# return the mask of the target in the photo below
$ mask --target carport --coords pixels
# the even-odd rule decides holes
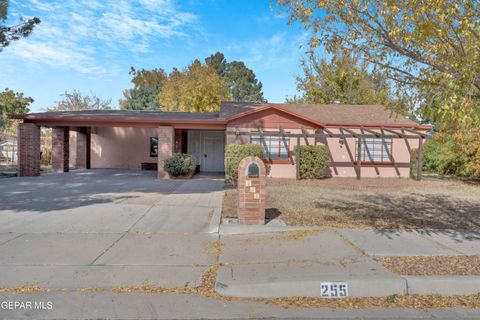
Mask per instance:
[[[200,172],[224,172],[224,153],[226,121],[219,118],[217,113],[161,112],[110,110],[50,112],[11,116],[11,118],[23,120],[18,129],[18,176],[40,176],[40,127],[52,128],[52,167],[55,172],[68,172],[70,168],[86,169],[95,168],[136,169],[157,170],[159,178],[164,179],[170,177],[163,169],[163,161],[178,151],[195,155],[200,166]]]

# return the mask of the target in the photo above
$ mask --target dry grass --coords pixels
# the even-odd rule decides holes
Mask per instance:
[[[279,217],[289,225],[359,228],[396,229],[411,229],[415,228],[432,229],[480,229],[480,186],[456,181],[426,180],[420,182],[407,179],[366,179],[360,180],[345,178],[336,178],[323,180],[303,180],[269,179],[267,186],[267,218]],[[237,198],[236,189],[226,189],[223,205],[223,217],[236,217]]]
[[[375,260],[383,264],[386,268],[395,273],[403,275],[425,276],[438,275],[480,275],[480,255],[472,255],[468,256],[462,255],[457,256],[451,255],[449,256],[420,256],[398,257],[376,257]]]

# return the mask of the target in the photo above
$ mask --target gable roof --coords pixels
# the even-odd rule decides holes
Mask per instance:
[[[322,126],[367,126],[376,127],[380,126],[393,127],[422,127],[421,125],[399,114],[380,105],[352,105],[330,104],[326,105],[316,104],[268,104],[236,102],[224,102],[221,106],[220,117],[224,117],[229,120],[238,118],[250,114],[272,108],[297,116],[303,119],[307,119]]]

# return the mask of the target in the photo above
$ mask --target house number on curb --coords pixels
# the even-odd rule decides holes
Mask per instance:
[[[348,286],[347,282],[321,282],[320,285],[321,293],[321,297],[347,297],[348,295]]]

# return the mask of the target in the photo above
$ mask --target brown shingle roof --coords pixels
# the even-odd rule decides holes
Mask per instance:
[[[415,127],[419,124],[399,114],[380,105],[348,105],[332,104],[328,105],[312,104],[267,104],[247,103],[225,102],[221,105],[220,117],[228,118],[242,113],[255,110],[257,108],[263,108],[269,105],[288,112],[297,114],[303,117],[312,119],[324,125],[342,125],[346,126],[350,125],[367,126],[400,126]]]

